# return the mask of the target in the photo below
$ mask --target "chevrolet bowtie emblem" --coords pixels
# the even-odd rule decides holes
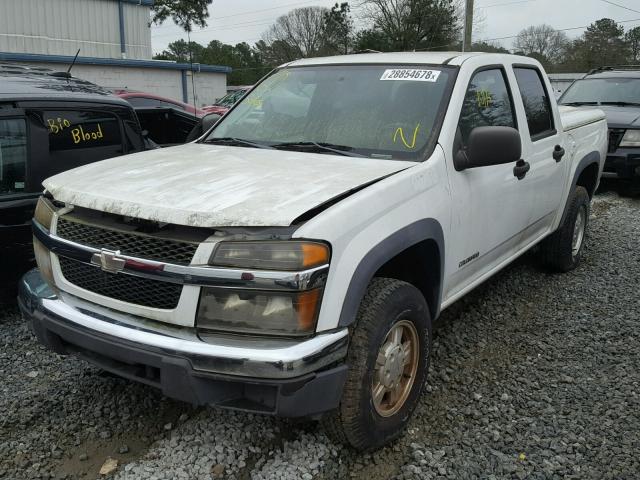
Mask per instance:
[[[116,273],[123,271],[125,266],[126,260],[117,256],[120,255],[120,251],[113,251],[102,249],[100,253],[94,253],[90,262],[95,265],[100,266],[102,270],[107,272]]]

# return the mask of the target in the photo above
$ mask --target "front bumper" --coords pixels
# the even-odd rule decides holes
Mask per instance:
[[[602,174],[603,178],[616,178],[629,180],[640,179],[640,149],[636,148],[619,148],[614,152],[608,154],[605,161],[604,170]]]
[[[24,318],[30,321],[39,341],[55,352],[62,354],[76,354],[108,371],[161,389],[164,395],[198,405],[215,404],[224,407],[291,417],[315,415],[338,407],[347,371],[344,361],[347,352],[348,336],[346,330],[323,334],[301,341],[274,339],[245,339],[241,337],[209,337],[203,340],[191,329],[161,325],[155,322],[99,307],[63,293],[58,296],[48,287],[36,269],[25,274],[21,282],[18,300]]]

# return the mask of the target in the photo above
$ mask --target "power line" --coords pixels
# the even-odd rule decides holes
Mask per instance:
[[[250,15],[255,13],[259,13],[267,11],[271,11],[284,8],[303,5],[311,3],[317,3],[317,0],[309,0],[305,1],[281,5],[277,7],[265,8],[267,9],[252,10],[230,15],[218,17],[211,17],[211,20],[218,20],[240,16],[246,15]],[[172,27],[175,25],[160,25],[153,28],[159,29],[164,28]]]
[[[514,35],[500,37],[490,38],[478,40],[478,42],[486,42],[516,38],[518,37],[518,34]],[[591,25],[585,25],[587,26],[571,27],[559,29],[552,30],[556,32],[561,32],[574,30],[585,29]],[[420,49],[416,49],[416,51],[424,51],[448,47],[449,45],[448,43],[447,45],[443,45],[424,48]],[[617,23],[623,23],[636,22],[640,21],[640,17],[635,19],[623,20],[617,21]]]
[[[476,7],[485,9],[490,8],[503,6],[507,6],[517,4],[528,3],[534,1],[538,1],[536,0],[516,0],[518,1],[513,1],[504,3],[492,4],[490,5],[482,6]]]
[[[218,27],[211,27],[191,32],[192,35],[206,32],[214,30],[217,31],[222,31],[240,28],[247,28],[267,25],[271,25],[275,22],[272,20],[266,22],[262,21],[267,19],[262,19],[260,20],[256,20],[252,22],[246,22],[235,24],[226,25]],[[152,34],[152,38],[159,38],[169,36],[174,36],[178,34],[171,32],[166,33],[161,33],[157,35]]]
[[[618,4],[608,0],[600,0],[603,2],[611,5],[616,6],[623,9],[637,13],[640,13],[640,10],[636,10],[626,6]]]

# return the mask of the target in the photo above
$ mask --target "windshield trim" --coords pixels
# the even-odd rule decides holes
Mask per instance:
[[[398,161],[411,161],[417,163],[422,163],[432,156],[438,141],[443,123],[450,104],[453,90],[461,67],[448,64],[440,64],[413,62],[387,62],[383,63],[369,62],[360,62],[356,63],[348,62],[343,63],[320,64],[302,65],[285,65],[274,69],[253,85],[225,114],[221,119],[206,132],[200,138],[197,143],[205,143],[208,138],[215,130],[220,125],[224,122],[229,113],[248,98],[250,93],[270,77],[282,70],[291,69],[317,68],[341,66],[364,66],[385,67],[389,68],[398,67],[402,68],[405,67],[436,68],[446,70],[449,74],[443,93],[439,110],[436,115],[429,140],[417,155],[417,159],[394,159]],[[372,157],[366,157],[373,161],[380,160]]]

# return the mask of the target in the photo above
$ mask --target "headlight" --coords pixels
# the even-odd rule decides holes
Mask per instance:
[[[44,197],[41,196],[38,201],[35,209],[34,218],[37,222],[48,230],[50,230],[53,219],[54,214],[56,209],[50,201]]]
[[[36,263],[44,280],[51,286],[54,286],[54,281],[50,251],[38,240],[34,236],[33,241],[34,251]],[[50,201],[44,197],[40,197],[37,203],[34,215],[34,219],[41,225],[49,231],[53,221],[53,217],[56,209]]]
[[[322,294],[322,281],[318,282],[313,281],[304,291],[286,291],[206,287],[202,288],[198,310],[196,325],[197,329],[237,333],[288,336],[306,336],[314,333],[316,326]],[[254,241],[222,242],[218,244],[209,262],[213,266],[252,270],[272,270],[297,272],[328,264],[330,257],[329,246],[323,243],[312,241],[285,240],[281,241]]]
[[[274,292],[206,287],[202,289],[198,310],[197,328],[225,332],[251,334],[263,334],[285,336],[306,336],[312,334],[315,330],[322,292],[321,288],[300,292]]]
[[[294,271],[306,269],[328,263],[330,254],[328,246],[318,242],[296,241],[248,241],[244,242],[221,242],[216,248],[209,262],[210,265],[243,269],[272,270]]]
[[[52,265],[51,258],[51,254],[49,250],[38,240],[34,236],[33,243],[36,263],[43,278],[50,286],[54,286],[54,281]]]
[[[640,129],[628,129],[625,133],[620,143],[619,147],[640,147]]]

